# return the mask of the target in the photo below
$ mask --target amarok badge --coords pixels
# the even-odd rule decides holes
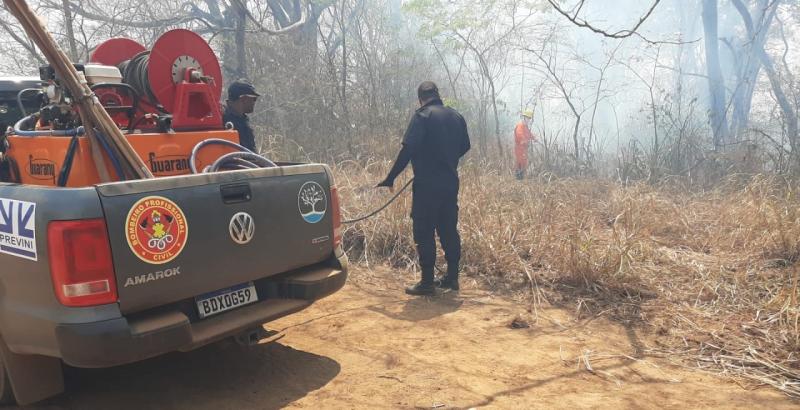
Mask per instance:
[[[128,214],[126,221],[126,239],[132,251],[142,260],[151,264],[161,264],[169,262],[178,256],[185,246],[188,235],[188,226],[185,215],[178,205],[166,198],[158,196],[152,196],[143,198],[134,204]]]

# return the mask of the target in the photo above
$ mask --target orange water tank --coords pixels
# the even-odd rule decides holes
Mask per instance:
[[[208,131],[148,134],[130,134],[125,136],[155,177],[191,174],[189,158],[195,145],[207,139],[215,138],[227,140],[239,144],[239,136],[235,130]],[[6,153],[15,164],[20,183],[45,186],[55,186],[72,137],[25,137],[10,135],[8,139],[9,146]],[[94,185],[101,182],[94,163],[88,141],[86,137],[80,137],[66,187],[78,187]],[[211,144],[205,147],[197,154],[196,166],[199,171],[224,154],[235,151],[232,147]],[[117,178],[111,162],[106,158],[106,166],[113,179]]]

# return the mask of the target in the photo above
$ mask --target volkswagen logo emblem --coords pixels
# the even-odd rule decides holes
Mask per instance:
[[[232,240],[238,244],[243,245],[249,243],[254,236],[255,230],[255,225],[252,216],[244,212],[239,212],[232,217],[229,224],[229,232]]]

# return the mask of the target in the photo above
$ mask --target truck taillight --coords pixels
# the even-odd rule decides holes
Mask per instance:
[[[60,303],[70,307],[93,306],[118,302],[117,291],[109,240],[104,219],[89,219],[72,221],[53,221],[48,224],[48,240],[50,268],[55,293]]]
[[[341,216],[339,198],[338,193],[338,189],[335,187],[331,187],[331,199],[332,213],[333,235],[333,244],[334,248],[338,246],[342,243],[342,231]]]

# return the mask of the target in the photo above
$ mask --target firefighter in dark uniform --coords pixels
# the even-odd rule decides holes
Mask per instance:
[[[422,273],[420,282],[406,289],[406,293],[413,295],[434,295],[436,285],[446,291],[458,291],[459,264],[461,256],[461,242],[457,227],[458,219],[458,207],[459,177],[457,168],[459,161],[471,148],[465,119],[455,110],[444,106],[437,87],[433,82],[425,81],[418,87],[418,96],[421,107],[414,114],[406,131],[400,152],[393,167],[384,181],[378,184],[379,187],[388,187],[393,191],[394,181],[410,161],[414,172],[412,211],[413,231]],[[435,233],[438,233],[447,263],[447,274],[438,281],[433,280],[436,255]]]
[[[240,139],[240,145],[256,153],[256,147],[254,133],[249,123],[249,119],[247,115],[253,112],[255,103],[260,95],[251,84],[243,80],[238,80],[230,84],[228,91],[228,97],[225,111],[223,117],[223,124],[232,123],[234,128],[238,131]]]

